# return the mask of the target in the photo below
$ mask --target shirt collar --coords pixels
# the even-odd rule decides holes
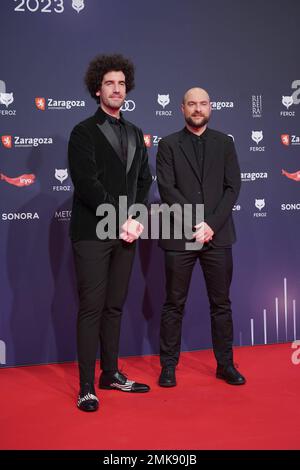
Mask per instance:
[[[208,128],[206,128],[204,132],[199,136],[198,136],[190,131],[186,126],[185,128],[185,132],[193,138],[197,139],[201,139],[201,140],[205,141],[208,135]]]
[[[123,124],[124,126],[125,122],[121,111],[120,113],[120,118],[116,118],[106,113],[105,114],[106,120],[111,124],[115,125],[119,124]]]

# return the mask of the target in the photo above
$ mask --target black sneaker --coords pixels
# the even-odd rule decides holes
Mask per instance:
[[[90,411],[97,411],[99,406],[99,401],[95,393],[94,385],[89,383],[85,383],[82,387],[81,385],[80,391],[78,397],[77,406],[80,410],[89,412]]]
[[[147,392],[151,389],[148,385],[135,382],[128,379],[124,374],[119,371],[114,372],[102,372],[99,382],[99,389],[112,389],[119,390],[125,392],[143,393]]]

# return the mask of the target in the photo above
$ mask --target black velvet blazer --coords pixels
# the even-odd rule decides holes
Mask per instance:
[[[96,233],[96,226],[100,219],[96,214],[97,207],[101,204],[106,203],[113,204],[118,214],[119,206],[118,196],[128,196],[128,207],[134,203],[146,203],[152,179],[148,163],[148,156],[143,137],[142,131],[130,122],[125,121],[128,139],[127,168],[123,163],[118,139],[106,118],[104,111],[99,107],[95,115],[83,121],[74,127],[70,136],[68,151],[68,157],[70,174],[74,187],[74,191],[70,231],[72,241],[83,240],[98,240]]]

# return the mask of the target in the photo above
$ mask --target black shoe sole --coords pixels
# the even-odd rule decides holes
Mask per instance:
[[[114,387],[102,385],[99,385],[99,389],[113,390],[122,392],[127,393],[146,393],[150,391],[150,389],[148,390],[124,390]]]
[[[159,383],[157,384],[161,387],[168,388],[174,387],[178,384],[177,383],[165,384]]]
[[[246,380],[242,382],[232,382],[228,380],[223,376],[219,374],[218,375],[217,373],[216,378],[223,380],[227,383],[231,385],[244,385],[246,382]]]
[[[97,408],[91,409],[87,409],[81,408],[78,406],[77,405],[77,409],[81,411],[88,412],[94,412],[98,410],[99,408],[99,406],[95,407]]]

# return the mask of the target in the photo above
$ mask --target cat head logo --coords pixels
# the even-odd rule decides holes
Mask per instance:
[[[46,107],[46,102],[45,98],[41,97],[36,97],[35,100],[35,104],[38,110],[40,110],[44,111]]]
[[[67,169],[55,169],[55,178],[61,182],[59,183],[63,183],[68,177],[68,173]]]
[[[85,6],[84,1],[85,0],[72,0],[72,8],[76,10],[78,14],[81,10],[83,10]]]
[[[5,105],[7,108],[14,100],[13,93],[6,93],[2,92],[1,94],[0,92],[0,103]]]
[[[145,145],[148,149],[149,148],[151,147],[151,135],[144,135],[144,139]]]
[[[255,207],[261,211],[265,206],[265,199],[255,199]]]
[[[252,131],[252,140],[256,142],[257,145],[260,141],[264,140],[263,139],[263,131]]]
[[[1,139],[3,146],[6,148],[10,148],[8,149],[12,148],[12,136],[8,135],[3,135],[2,137],[1,135]]]
[[[169,93],[168,95],[162,95],[158,94],[157,102],[164,108],[170,103]]]
[[[290,138],[289,134],[282,134],[281,137],[281,141],[283,145],[288,146],[290,145]]]
[[[282,96],[282,104],[288,109],[293,103],[293,96]]]

